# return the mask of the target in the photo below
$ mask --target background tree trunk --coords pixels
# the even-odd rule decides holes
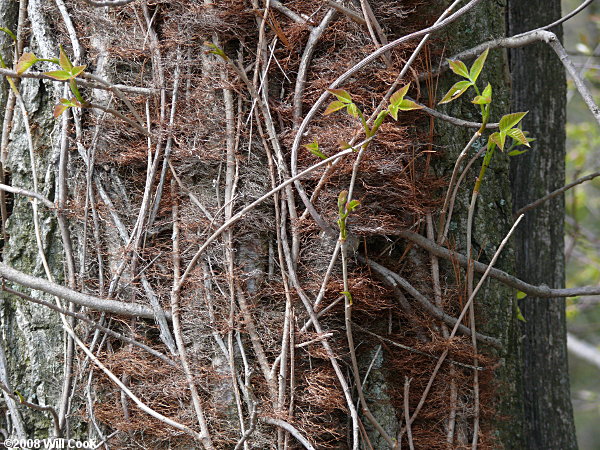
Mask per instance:
[[[524,121],[524,129],[531,131],[536,140],[532,150],[514,160],[511,165],[511,179],[514,211],[564,185],[566,98],[566,81],[563,66],[551,49],[541,43],[510,51],[510,66],[512,81],[512,107],[514,111],[530,110]],[[552,448],[570,449],[577,448],[570,393],[566,340],[565,299],[541,299],[528,297],[521,302],[521,310],[526,320],[520,324],[523,348],[523,398],[525,406],[524,435],[527,448],[537,449]],[[516,232],[516,276],[533,284],[544,283],[551,287],[564,287],[564,197],[559,196],[526,213],[523,224]],[[560,1],[535,1],[509,1],[508,18],[510,36],[553,22],[561,16]],[[562,25],[551,30],[562,37]]]

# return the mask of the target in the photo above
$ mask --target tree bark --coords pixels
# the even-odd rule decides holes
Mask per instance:
[[[510,66],[512,82],[512,95],[511,102],[513,111],[530,111],[524,120],[524,129],[531,130],[531,136],[536,138],[532,150],[514,159],[511,164],[511,183],[515,210],[564,185],[566,98],[566,82],[563,66],[551,49],[542,43],[510,51]],[[527,448],[538,449],[551,448],[572,449],[577,448],[570,395],[566,337],[565,302],[563,298],[545,299],[527,297],[519,303],[526,321],[520,324],[523,349],[523,399],[525,407],[525,417],[522,423]],[[564,287],[564,196],[559,196],[526,213],[523,225],[516,233],[516,276],[535,285],[543,283],[553,287]],[[561,16],[560,1],[509,1],[508,16],[509,36],[551,23]],[[550,30],[562,37],[562,25]]]

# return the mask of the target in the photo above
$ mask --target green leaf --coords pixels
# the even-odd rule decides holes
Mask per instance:
[[[340,144],[340,148],[343,150],[345,150],[353,148],[348,142],[342,141]]]
[[[340,293],[344,295],[348,301],[351,306],[353,303],[353,301],[351,293],[348,291],[341,291]]]
[[[481,95],[484,97],[488,97],[491,98],[492,96],[492,87],[490,83],[488,83],[486,87],[484,89]]]
[[[63,105],[71,107],[80,108],[81,108],[81,103],[74,97],[69,99],[63,98],[62,98],[59,100]]]
[[[480,105],[485,105],[491,103],[491,97],[477,96],[472,100],[472,103]]]
[[[481,94],[477,96],[473,99],[472,103],[476,104],[483,105],[491,103],[492,99],[492,88],[490,83],[488,83],[486,87]]]
[[[517,156],[527,152],[529,150],[513,150],[509,152],[508,151],[508,156]]]
[[[489,52],[489,48],[487,48],[475,61],[472,66],[470,70],[469,77],[471,81],[475,82],[479,76],[482,70],[487,57]]]
[[[17,40],[17,39],[14,33],[9,29],[5,27],[0,27],[0,31],[1,31],[9,35],[15,43]]]
[[[389,113],[389,111],[387,110],[382,110],[384,111],[380,111],[373,124],[372,128],[373,130],[377,130],[381,125]]]
[[[412,110],[421,109],[423,108],[423,106],[418,104],[413,101],[405,99],[400,103],[399,108],[402,111],[408,111]]]
[[[15,69],[16,73],[20,75],[26,71],[39,60],[33,53],[28,52],[22,54],[18,61]]]
[[[225,60],[228,60],[228,58],[223,50],[216,45],[216,44],[206,41],[204,45],[212,49],[206,52],[212,54],[219,56]]]
[[[466,66],[462,61],[458,60],[448,60],[448,62],[452,71],[456,74],[465,78],[469,79],[469,72]]]
[[[74,79],[70,79],[69,82],[70,88],[73,94],[75,95],[76,99],[82,103],[86,103],[85,102],[79,90],[76,82]]]
[[[81,65],[83,66],[78,66],[74,67],[71,69],[71,73],[73,78],[78,76],[79,75],[84,71],[87,66],[85,65]]]
[[[454,84],[449,90],[439,103],[440,104],[447,103],[456,99],[460,97],[469,87],[473,85],[472,81],[468,81],[464,80],[466,81],[461,81]]]
[[[352,100],[350,95],[347,91],[340,89],[327,89],[327,91],[336,96],[337,99],[342,102],[348,104],[352,102]]]
[[[60,48],[59,57],[59,64],[64,71],[70,72],[73,70],[73,66],[71,62],[64,51],[62,45],[58,48]]]
[[[355,209],[360,205],[360,201],[356,200],[351,200],[346,206],[347,211],[351,212]]]
[[[327,159],[326,155],[320,151],[318,142],[314,139],[313,143],[305,145],[305,149],[306,148],[313,154],[321,158],[322,159]]]
[[[522,299],[526,297],[527,295],[526,293],[521,291],[517,291],[517,299],[521,300]]]
[[[514,113],[503,116],[500,121],[499,124],[500,131],[506,131],[512,128],[518,124],[521,120],[528,112],[517,112],[519,113]]]
[[[399,106],[402,101],[407,93],[411,83],[408,83],[408,84],[404,86],[394,93],[390,98],[390,105]]]
[[[528,140],[521,129],[517,128],[512,128],[508,130],[507,129],[506,134],[521,144],[530,147]]]
[[[519,307],[517,305],[516,307],[516,315],[517,319],[523,322],[527,322],[522,313]]]
[[[398,114],[399,106],[397,105],[391,105],[388,107],[388,111],[394,120],[397,120],[398,118]]]
[[[69,106],[62,104],[58,103],[60,104],[55,105],[54,109],[53,110],[53,115],[55,119],[56,119],[66,111],[69,107]]]
[[[335,100],[337,101],[334,101],[328,106],[323,114],[326,115],[332,114],[332,113],[337,111],[346,107],[346,104],[340,101]]]
[[[347,110],[348,114],[354,117],[358,117],[359,113],[359,110],[355,103],[351,103],[347,105]]]
[[[71,79],[72,77],[71,73],[63,70],[56,70],[58,71],[54,71],[44,72],[43,74],[60,81],[65,81]]]
[[[501,150],[503,150],[505,141],[505,135],[502,133],[495,132],[489,136],[489,141],[495,144]]]
[[[347,190],[342,190],[344,191],[341,191],[338,197],[338,210],[342,212],[343,212],[346,202],[347,202],[348,192]]]

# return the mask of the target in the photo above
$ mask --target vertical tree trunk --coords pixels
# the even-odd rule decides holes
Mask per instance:
[[[532,150],[514,159],[511,165],[511,177],[514,209],[516,210],[564,185],[566,98],[566,84],[563,66],[553,51],[542,43],[510,51],[510,65],[512,80],[512,107],[514,111],[530,111],[524,120],[524,127],[536,139]],[[521,303],[521,310],[527,322],[520,323],[523,340],[523,386],[525,410],[523,429],[527,448],[536,449],[555,448],[568,449],[577,448],[570,395],[566,339],[565,306],[564,298],[542,299],[527,297]],[[516,233],[516,276],[530,283],[564,287],[564,198],[559,196],[526,213],[523,225]],[[511,0],[508,7],[509,34],[512,35],[550,23],[561,16],[560,0],[534,0],[525,2]],[[562,33],[562,26],[552,30],[560,37]]]

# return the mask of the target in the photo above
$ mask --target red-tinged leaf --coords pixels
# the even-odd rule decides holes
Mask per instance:
[[[450,102],[460,97],[469,87],[473,85],[472,81],[468,81],[464,80],[466,81],[461,81],[454,84],[438,104],[442,104]]]
[[[463,77],[468,79],[469,77],[469,71],[466,66],[462,61],[458,60],[448,60],[449,65],[452,71],[456,74]]]
[[[340,148],[341,150],[345,150],[353,148],[348,142],[343,141],[341,142],[340,143]]]
[[[76,77],[82,73],[85,69],[87,66],[85,65],[81,65],[83,66],[77,66],[72,68],[71,73],[72,77]]]
[[[64,113],[64,112],[70,107],[63,104],[56,104],[53,110],[53,115],[55,119],[56,119]]]
[[[66,72],[71,72],[73,68],[73,66],[71,62],[64,51],[64,50],[61,44],[60,48],[59,57],[59,64],[63,70],[68,71]]]
[[[514,128],[507,130],[506,134],[521,144],[530,147],[528,140],[521,129],[517,128]]]
[[[487,57],[489,52],[489,48],[487,48],[475,61],[472,66],[470,70],[469,77],[471,81],[475,82],[479,76],[482,70]]]
[[[337,111],[346,107],[346,104],[341,101],[334,101],[328,106],[323,114],[326,115],[332,114],[332,113]]]
[[[491,103],[491,97],[477,96],[472,100],[472,103],[480,105],[483,105]]]
[[[356,200],[352,200],[346,205],[346,209],[350,212],[351,212],[355,209],[360,205],[360,201]]]
[[[327,89],[329,90],[327,91],[336,96],[338,100],[342,102],[347,104],[352,102],[352,100],[350,94],[346,91],[342,89]]]
[[[18,61],[15,69],[17,74],[21,74],[28,70],[28,69],[38,61],[38,58],[32,53],[28,52],[21,55]]]
[[[400,103],[399,108],[402,111],[407,111],[421,109],[423,108],[423,106],[418,104],[413,101],[405,99]]]
[[[56,70],[58,71],[54,71],[44,72],[43,74],[60,81],[65,81],[71,79],[72,77],[71,73],[63,70]]]
[[[499,123],[499,127],[501,131],[506,131],[512,128],[517,125],[528,112],[519,112],[515,113],[509,114],[502,117]]]
[[[489,140],[494,144],[502,151],[504,147],[505,139],[505,134],[496,132],[489,136]]]
[[[407,84],[394,93],[390,98],[390,104],[396,106],[400,104],[404,98],[404,97],[407,93],[410,86],[410,83]]]

